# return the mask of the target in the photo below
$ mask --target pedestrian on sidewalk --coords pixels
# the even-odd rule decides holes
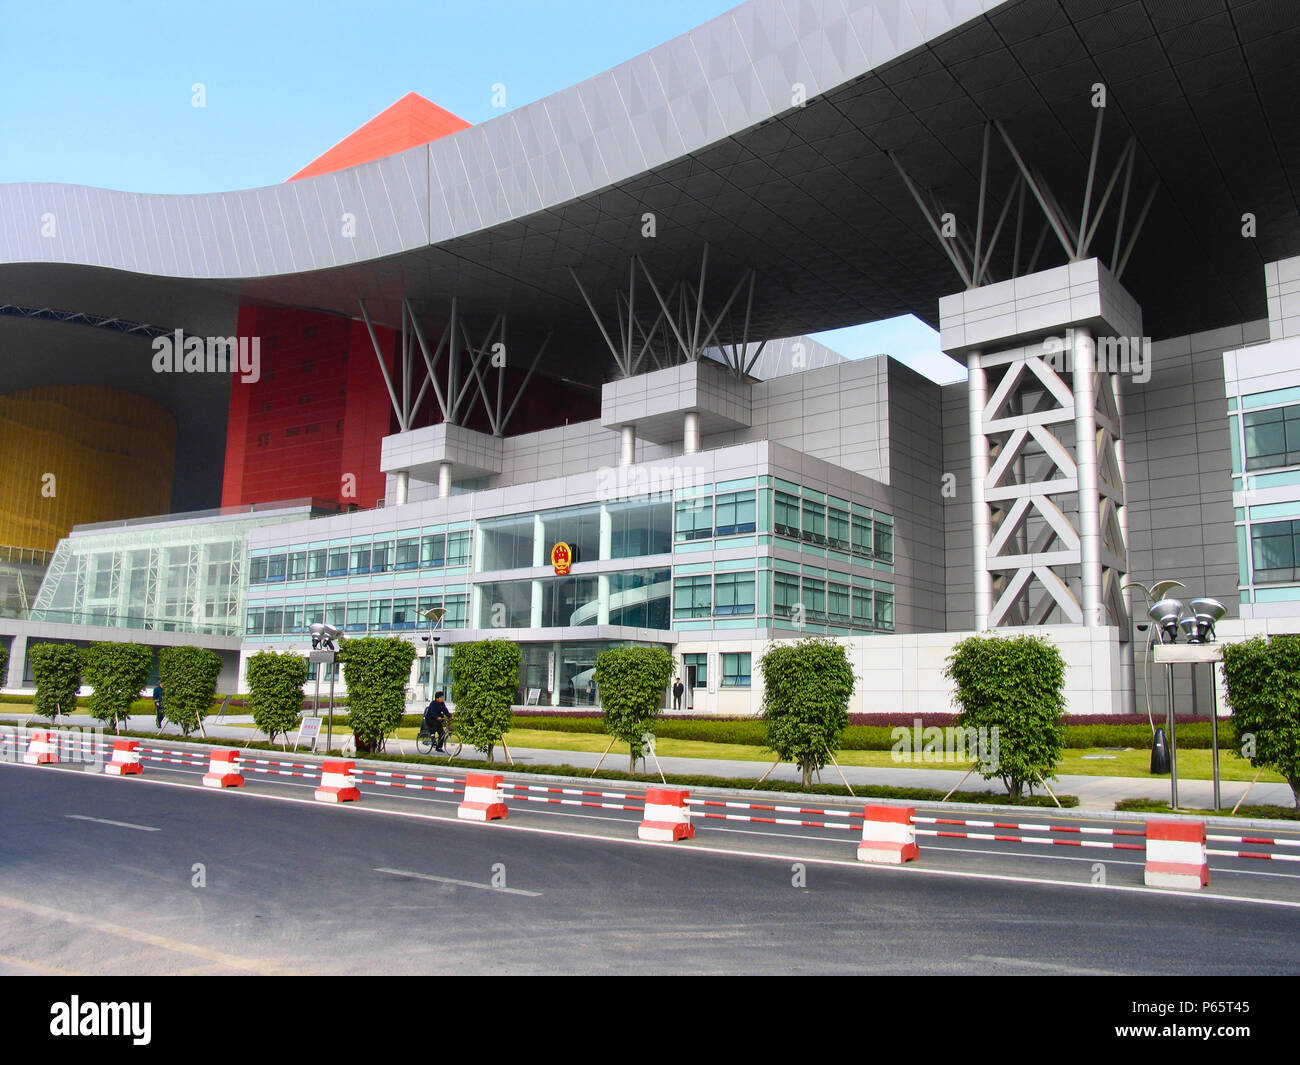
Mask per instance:
[[[155,706],[156,728],[162,730],[164,718],[163,711],[163,705],[164,693],[161,684],[155,686],[152,695],[153,701]]]

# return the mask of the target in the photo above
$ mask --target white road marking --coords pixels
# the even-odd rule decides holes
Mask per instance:
[[[505,887],[499,887],[489,884],[465,881],[456,879],[421,873],[387,868],[375,868],[374,872],[403,877],[430,881],[457,886],[473,888],[529,897],[540,897],[543,893]]]
[[[102,824],[119,827],[144,831],[153,832],[160,831],[160,828],[140,825],[112,820],[98,818],[77,814],[67,814],[64,816],[74,819]]]

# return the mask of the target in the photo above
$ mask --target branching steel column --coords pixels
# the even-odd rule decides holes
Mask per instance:
[[[391,377],[385,364],[381,349],[376,337],[373,326],[363,299],[358,298],[363,319],[365,324],[390,397],[391,403],[398,421],[400,430],[405,431],[409,428],[402,408],[398,400]]]
[[[961,278],[968,288],[973,287],[973,277],[965,264],[953,250],[920,193],[894,152],[890,150],[887,154],[903,179],[910,193],[920,209],[943,249]]]

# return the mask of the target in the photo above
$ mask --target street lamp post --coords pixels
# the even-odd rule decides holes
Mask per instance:
[[[320,683],[320,665],[330,665],[330,683],[326,750],[327,755],[332,748],[332,725],[334,701],[335,672],[333,667],[336,660],[336,648],[335,641],[341,639],[340,629],[326,623],[314,623],[308,628],[312,638],[312,650],[309,656],[309,661],[317,665],[316,692],[316,709],[318,710]]]
[[[1159,640],[1154,652],[1155,662],[1167,668],[1169,749],[1171,780],[1171,808],[1178,808],[1174,695],[1174,664],[1189,664],[1192,671],[1194,693],[1196,665],[1207,664],[1211,666],[1211,713],[1213,781],[1213,808],[1217,811],[1221,806],[1219,759],[1217,731],[1218,701],[1214,663],[1223,660],[1222,646],[1216,643],[1215,625],[1226,613],[1226,608],[1216,600],[1207,598],[1192,599],[1189,612],[1182,601],[1168,596],[1173,587],[1183,587],[1179,581],[1158,582],[1151,590],[1136,584],[1153,600],[1147,615],[1155,625],[1153,640]],[[1180,631],[1185,639],[1185,644],[1177,645]]]

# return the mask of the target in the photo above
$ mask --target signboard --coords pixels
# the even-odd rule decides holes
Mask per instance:
[[[541,688],[530,688],[527,692],[525,705],[538,706],[541,692]]]
[[[565,542],[561,541],[556,543],[551,550],[550,557],[554,572],[558,575],[565,575],[569,573],[573,558],[572,548]]]
[[[556,656],[554,650],[548,652],[547,657],[547,690],[551,692],[555,692],[555,678]]]
[[[313,751],[320,734],[322,719],[319,717],[309,717],[302,718],[299,731],[294,743],[295,751],[299,742],[310,740]]]
[[[713,693],[717,691],[718,683],[718,679],[720,675],[720,653],[715,651],[709,651],[707,661],[707,689],[709,693]]]

